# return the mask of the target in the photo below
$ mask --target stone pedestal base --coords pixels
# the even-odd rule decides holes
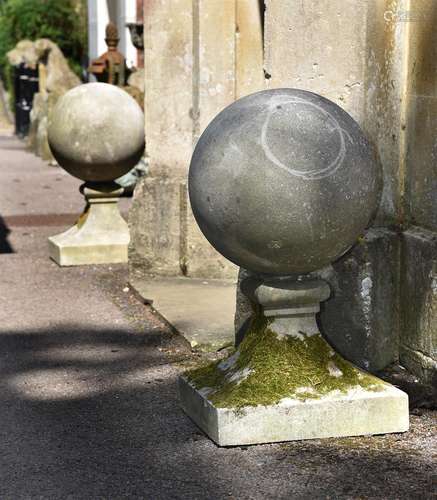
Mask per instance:
[[[65,232],[49,238],[49,255],[59,266],[70,266],[90,264],[103,264],[127,262],[128,256],[129,232],[128,225],[119,212],[117,203],[124,190],[113,184],[96,185],[86,184],[81,187],[87,203],[86,208],[74,226]]]
[[[182,409],[220,446],[242,445],[304,439],[351,436],[408,431],[408,396],[398,389],[359,369],[339,356],[320,335],[315,318],[320,302],[329,296],[329,289],[325,282],[317,281],[304,283],[281,281],[271,285],[258,283],[251,293],[254,300],[264,307],[256,313],[248,331],[234,354],[226,360],[193,370],[179,379],[179,387]]]
[[[406,394],[387,383],[377,393],[356,387],[345,393],[334,393],[321,398],[304,400],[291,398],[285,398],[277,404],[264,406],[250,406],[239,408],[220,408],[210,402],[202,390],[197,390],[185,377],[179,379],[179,391],[183,409],[208,436],[220,446],[232,446],[309,439],[380,434],[407,431],[409,426],[408,419],[408,398]]]

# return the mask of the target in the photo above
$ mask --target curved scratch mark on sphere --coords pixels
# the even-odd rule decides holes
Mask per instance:
[[[273,97],[270,102],[268,114],[261,131],[261,144],[264,152],[269,160],[277,166],[295,176],[307,180],[318,180],[329,176],[336,172],[343,163],[346,152],[346,145],[344,135],[344,131],[340,126],[336,119],[327,111],[318,105],[296,97],[291,98],[285,97]],[[279,160],[270,149],[267,140],[267,131],[272,117],[277,111],[277,106],[278,102],[282,105],[290,104],[302,104],[314,107],[324,115],[330,123],[332,127],[332,131],[336,131],[339,135],[340,141],[340,145],[338,155],[329,165],[325,167],[307,171],[300,170],[286,165]]]

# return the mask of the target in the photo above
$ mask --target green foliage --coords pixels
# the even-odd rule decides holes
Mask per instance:
[[[6,85],[10,84],[10,68],[5,54],[13,48],[21,39],[35,40],[41,38],[48,38],[58,45],[68,60],[71,66],[76,72],[80,71],[80,62],[83,55],[86,51],[86,29],[85,6],[85,0],[0,0],[0,70],[6,81]]]

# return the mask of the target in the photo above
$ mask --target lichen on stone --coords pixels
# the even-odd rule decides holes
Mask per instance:
[[[273,320],[265,318],[259,311],[254,317],[244,339],[230,359],[211,363],[188,372],[186,376],[190,383],[207,396],[208,400],[217,407],[239,409],[250,406],[278,404],[282,399],[301,401],[320,398],[334,392],[346,393],[354,388],[377,391],[382,389],[384,382],[360,370],[334,352],[327,342],[319,335],[307,335],[303,332],[303,340],[293,336],[277,336],[269,326]]]

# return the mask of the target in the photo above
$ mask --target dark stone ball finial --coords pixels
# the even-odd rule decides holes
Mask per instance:
[[[347,251],[367,226],[378,204],[381,182],[380,171],[373,148],[354,119],[336,104],[317,94],[295,89],[276,89],[262,91],[240,99],[223,110],[209,125],[199,139],[192,158],[189,175],[189,192],[194,215],[205,236],[216,249],[235,264],[252,271],[276,275],[286,275],[315,271],[331,263]]]

